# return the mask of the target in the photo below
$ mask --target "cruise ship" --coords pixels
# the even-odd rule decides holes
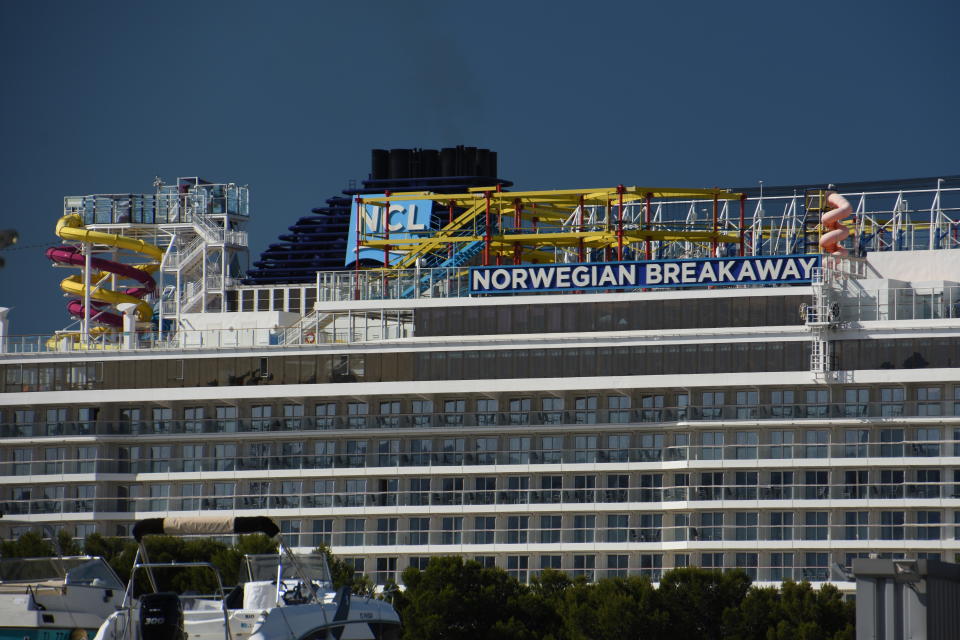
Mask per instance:
[[[802,579],[853,590],[850,568],[855,557],[956,559],[960,541],[960,177],[741,189],[694,189],[615,185],[602,188],[524,191],[497,177],[496,153],[469,147],[374,150],[371,176],[297,222],[251,266],[248,262],[249,187],[190,178],[155,183],[152,193],[65,196],[63,212],[50,212],[51,261],[64,271],[68,326],[52,335],[13,335],[7,311],[0,312],[0,503],[18,523],[0,521],[6,539],[42,525],[64,528],[75,536],[128,536],[135,520],[172,515],[268,515],[303,550],[325,545],[382,586],[434,556],[458,555],[504,569],[523,582],[549,567],[592,580],[692,566],[744,570],[759,584]]]

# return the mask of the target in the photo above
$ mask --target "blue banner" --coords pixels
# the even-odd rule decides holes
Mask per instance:
[[[432,200],[422,200],[392,201],[388,203],[388,214],[384,215],[385,206],[366,203],[358,216],[358,201],[354,198],[351,206],[350,223],[346,246],[345,265],[352,265],[356,257],[357,230],[358,218],[362,226],[363,233],[374,236],[378,239],[384,239],[386,224],[389,224],[390,239],[399,239],[423,237],[429,232],[432,209]],[[383,249],[373,248],[362,248],[359,257],[382,263],[384,254]],[[390,250],[390,264],[397,262],[404,254],[402,250],[396,251]]]
[[[486,294],[555,291],[661,288],[775,284],[799,284],[811,282],[813,269],[820,266],[820,254],[805,255],[691,259],[624,262],[494,266],[472,267],[470,271],[470,294]]]

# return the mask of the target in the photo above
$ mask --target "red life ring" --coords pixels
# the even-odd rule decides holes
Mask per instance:
[[[312,332],[307,332],[304,337],[304,342],[308,344],[313,344],[315,341],[316,337],[314,333]]]

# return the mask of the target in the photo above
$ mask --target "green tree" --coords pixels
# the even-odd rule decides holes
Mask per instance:
[[[84,554],[103,557],[114,570],[122,581],[126,582],[129,578],[130,570],[134,552],[137,545],[133,540],[114,537],[105,537],[97,533],[93,533],[84,540]],[[125,563],[124,558],[129,560]]]
[[[403,639],[408,640],[477,640],[514,638],[522,639],[539,637],[529,627],[527,614],[521,607],[526,588],[500,568],[484,568],[477,562],[464,560],[459,557],[432,558],[424,572],[410,566],[402,575],[407,591],[395,601],[403,622]]]
[[[667,623],[673,637],[709,640],[720,640],[723,636],[723,619],[725,610],[739,607],[752,582],[744,571],[710,571],[697,568],[682,568],[669,571],[663,575],[658,591],[660,606],[668,614]]]
[[[659,608],[658,596],[649,579],[645,577],[636,577],[603,579],[591,585],[581,581],[566,591],[564,604],[561,614],[564,619],[564,637],[570,640],[656,639],[666,637],[664,633],[668,626],[669,615]]]
[[[782,584],[778,620],[775,633],[768,632],[767,638],[771,640],[852,640],[854,636],[855,608],[853,603],[845,600],[841,592],[834,585],[826,584],[815,590],[808,582],[798,583],[788,582]]]
[[[31,530],[23,534],[16,540],[4,541],[0,547],[0,553],[3,557],[12,558],[49,557],[55,555],[53,546],[49,541],[45,540],[40,532],[35,530]]]
[[[209,558],[210,562],[216,566],[221,574],[224,586],[238,585],[248,579],[243,559],[245,555],[274,554],[278,551],[276,541],[263,534],[241,535],[234,546],[215,550]]]
[[[360,595],[373,595],[375,586],[369,576],[357,573],[353,566],[334,556],[327,545],[321,545],[312,551],[312,553],[324,555],[330,571],[333,588],[338,591],[342,586],[349,585],[352,593]]]

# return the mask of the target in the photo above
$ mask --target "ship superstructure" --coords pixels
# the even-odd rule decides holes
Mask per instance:
[[[0,458],[4,511],[32,522],[65,526],[75,534],[127,535],[136,519],[212,511],[271,516],[306,549],[324,543],[382,584],[437,555],[461,555],[504,568],[522,580],[547,567],[593,578],[632,574],[658,575],[670,567],[743,568],[760,582],[792,578],[846,585],[853,558],[870,555],[954,559],[960,515],[960,248],[957,180],[931,180],[900,187],[894,183],[759,192],[619,186],[557,191],[509,191],[494,184],[445,193],[426,190],[353,194],[342,269],[315,272],[312,282],[241,285],[231,262],[245,249],[245,207],[176,228],[83,218],[87,231],[143,236],[162,251],[155,324],[139,319],[110,332],[73,327],[55,340],[3,336]],[[68,198],[65,216],[80,209]]]

